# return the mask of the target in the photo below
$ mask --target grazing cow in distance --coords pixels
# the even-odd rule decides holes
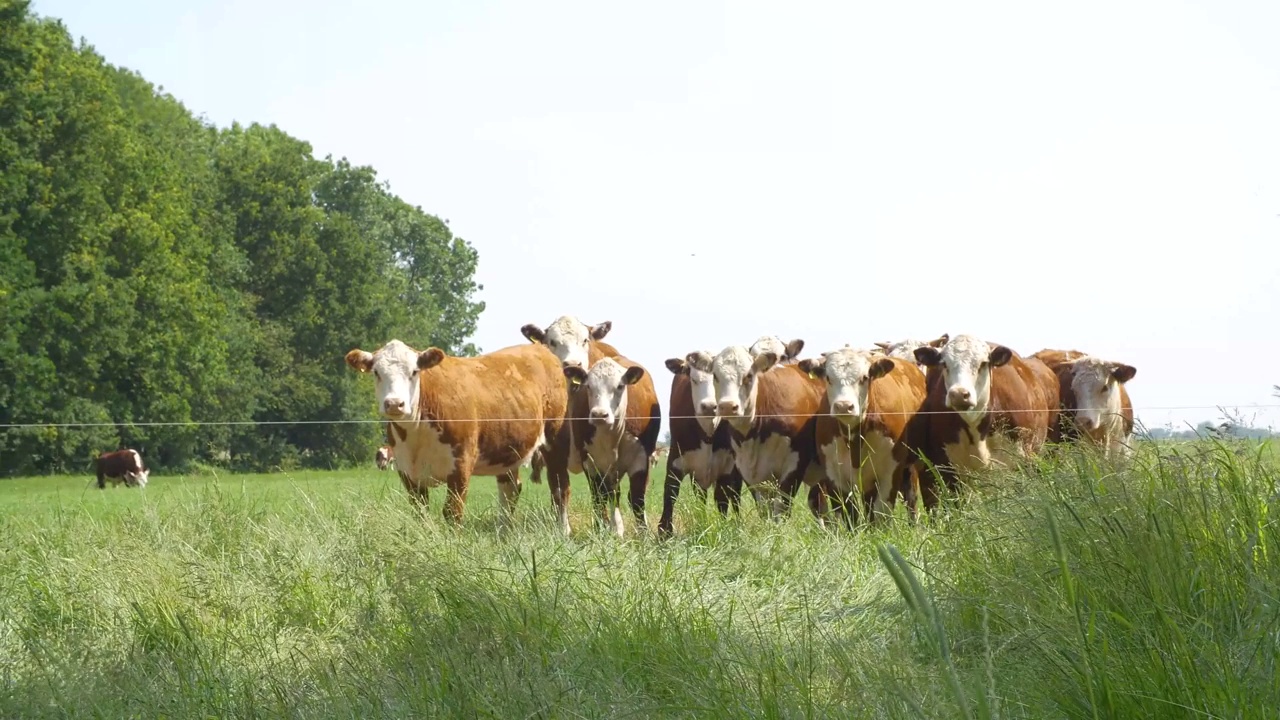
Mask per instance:
[[[825,391],[820,380],[810,377],[794,364],[778,366],[779,355],[771,350],[753,356],[747,347],[737,345],[727,347],[714,357],[707,351],[690,352],[685,361],[695,369],[711,374],[717,399],[717,413],[729,427],[736,468],[764,511],[776,518],[790,508],[790,501],[802,483],[809,486],[809,508],[821,525],[825,513],[826,495],[823,485],[825,470],[817,460],[815,444],[816,414]]]
[[[519,469],[540,448],[545,452],[549,475],[568,484],[566,448],[554,445],[565,421],[567,390],[559,361],[543,347],[529,344],[504,348],[475,357],[452,357],[434,346],[420,352],[395,338],[373,353],[354,348],[344,357],[349,366],[360,373],[373,373],[380,415],[387,421],[397,471],[412,501],[420,508],[426,508],[429,489],[445,483],[448,490],[443,512],[446,520],[461,524],[471,475],[492,475],[499,478],[501,523],[508,523],[521,491]],[[563,531],[569,533],[568,510],[553,493],[553,503]]]
[[[921,449],[928,461],[934,465],[950,490],[956,489],[959,476],[990,465],[994,457],[997,463],[1006,465],[1039,452],[1048,432],[1049,407],[1036,374],[1018,354],[1006,346],[988,343],[974,336],[963,334],[950,339],[941,349],[927,345],[914,350],[917,361],[930,369],[926,373],[927,395],[921,410],[928,418],[916,430],[918,435],[908,439],[908,445]],[[920,485],[928,510],[936,506],[938,497],[932,473],[920,472]]]
[[[623,473],[629,477],[629,502],[640,532],[648,531],[645,506],[651,463],[661,428],[661,411],[651,377],[642,366],[622,356],[602,358],[587,370],[575,365],[564,366],[563,373],[578,388],[570,400],[573,442],[592,488],[593,498],[605,525],[611,524],[620,538],[624,533],[619,486]]]
[[[386,470],[388,466],[393,460],[393,449],[391,445],[383,445],[375,452],[375,462],[379,470]]]
[[[750,347],[748,351],[753,357],[758,356],[765,352],[774,352],[779,358],[777,366],[795,363],[805,344],[803,339],[795,339],[785,343],[777,336],[768,335],[760,337]]]
[[[912,428],[927,419],[918,413],[926,398],[925,376],[915,362],[870,351],[842,348],[822,354],[822,358],[801,360],[798,369],[822,380],[826,388],[818,413],[816,428],[816,447],[838,505],[850,527],[857,522],[860,510],[871,522],[879,515],[888,515],[900,488],[907,500],[913,518],[915,493],[909,489],[913,470],[912,450],[906,442]]]
[[[949,340],[949,334],[945,333],[932,340],[925,341],[909,339],[893,342],[874,342],[875,347],[886,356],[902,359],[915,363],[921,369],[922,373],[927,372],[927,367],[919,363],[915,355],[915,349],[921,347],[932,347],[940,350]]]
[[[664,488],[663,511],[659,523],[659,535],[666,536],[673,534],[674,507],[684,478],[691,477],[698,501],[705,504],[707,491],[714,486],[717,509],[726,516],[731,508],[739,512],[742,478],[735,465],[728,425],[720,422],[716,408],[715,391],[711,374],[697,369],[681,358],[670,358],[664,362],[673,375],[669,405],[670,443]]]
[[[140,454],[134,449],[123,449],[115,451],[102,453],[95,459],[97,484],[98,489],[105,489],[106,480],[111,481],[113,487],[117,487],[122,482],[128,487],[146,487],[150,471],[146,468]]]
[[[1044,349],[1031,356],[1044,362],[1055,374],[1060,394],[1061,420],[1050,428],[1050,439],[1054,441],[1075,440],[1083,437],[1102,446],[1105,458],[1114,455],[1127,456],[1131,451],[1129,444],[1134,428],[1134,415],[1126,384],[1137,374],[1134,366],[1107,360],[1074,350]]]

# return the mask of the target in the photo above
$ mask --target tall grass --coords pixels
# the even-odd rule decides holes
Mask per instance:
[[[1148,444],[1128,466],[1112,465],[1085,451],[1057,452],[1021,472],[994,474],[967,499],[914,528],[900,518],[886,527],[849,533],[818,529],[802,506],[780,525],[759,518],[746,500],[742,518],[723,520],[684,493],[675,539],[617,538],[591,528],[585,487],[575,486],[575,537],[557,538],[544,486],[527,486],[512,533],[498,534],[492,482],[476,481],[462,530],[443,524],[438,493],[428,518],[416,516],[396,483],[375,472],[243,479],[155,478],[145,491],[82,491],[82,479],[8,481],[0,485],[0,716],[170,717],[829,717],[946,718],[1275,717],[1280,701],[1276,503],[1276,461],[1259,445],[1200,443],[1169,448]]]

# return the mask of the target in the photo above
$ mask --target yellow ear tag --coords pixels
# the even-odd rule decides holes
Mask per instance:
[[[581,384],[581,380],[575,376],[575,377],[571,378],[570,383],[576,386]]]

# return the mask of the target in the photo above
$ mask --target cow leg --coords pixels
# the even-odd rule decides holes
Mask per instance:
[[[105,476],[102,470],[98,468],[97,473],[97,487],[100,489],[105,489]]]
[[[637,532],[642,535],[647,533],[648,529],[645,508],[646,495],[649,484],[650,465],[646,462],[638,472],[628,473],[629,487],[629,501],[637,526]]]
[[[444,518],[453,525],[461,525],[469,486],[471,472],[474,466],[474,459],[464,456],[458,459],[453,470],[447,478],[447,496],[443,511]]]
[[[669,461],[664,482],[663,509],[658,526],[659,537],[670,537],[674,533],[673,522],[674,507],[677,501],[683,477],[672,467]]]
[[[715,496],[718,509],[722,515],[727,515],[730,507],[736,514],[740,514],[740,505],[743,480],[739,471],[735,467],[731,472],[718,478],[715,482]]]
[[[507,473],[499,479],[500,502],[499,525],[504,528],[509,527],[517,504],[522,491],[522,484],[519,475],[519,468]]]
[[[907,464],[898,468],[898,485],[897,492],[900,492],[907,507],[909,519],[913,522],[918,521],[919,477],[917,468],[915,464]]]
[[[415,481],[411,480],[405,472],[397,469],[403,485],[407,492],[414,508],[419,511],[424,513],[428,510],[429,490],[425,485],[421,485]]]
[[[821,483],[813,483],[809,488],[807,503],[811,512],[815,518],[820,528],[825,526],[825,518],[829,509],[828,498],[826,493]]]

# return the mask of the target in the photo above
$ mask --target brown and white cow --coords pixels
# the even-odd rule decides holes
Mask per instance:
[[[751,489],[762,511],[775,518],[790,509],[790,501],[802,483],[809,487],[809,508],[820,523],[825,512],[826,494],[823,485],[825,470],[817,460],[815,441],[816,414],[825,391],[821,381],[810,377],[794,364],[778,365],[780,357],[771,350],[753,356],[746,346],[728,346],[714,357],[706,351],[690,352],[685,361],[694,368],[712,375],[717,401],[717,413],[729,427],[735,464],[745,485]]]
[[[546,454],[549,475],[567,480],[567,452],[557,452],[552,440],[561,433],[566,412],[566,383],[558,359],[543,347],[529,344],[504,348],[476,357],[454,357],[435,347],[419,352],[399,340],[392,340],[374,353],[353,348],[344,359],[357,372],[374,374],[379,411],[388,424],[398,474],[415,505],[426,508],[429,489],[446,483],[448,490],[443,512],[446,520],[461,523],[471,475],[491,475],[499,478],[501,522],[508,522],[521,490],[519,469],[540,446]],[[569,531],[567,507],[553,494],[553,503],[564,533]]]
[[[860,509],[869,520],[889,513],[899,489],[910,485],[914,461],[907,441],[911,428],[926,419],[918,413],[926,398],[925,376],[914,361],[853,348],[842,348],[822,354],[821,358],[801,360],[798,369],[822,380],[827,388],[818,412],[816,428],[816,446],[837,503],[841,508],[850,527],[857,521]],[[910,502],[916,493],[903,490]],[[875,515],[871,514],[873,500]]]
[[[648,531],[645,503],[651,465],[661,428],[661,411],[651,377],[642,366],[627,358],[619,356],[602,358],[587,370],[577,365],[564,366],[563,373],[577,388],[570,401],[573,442],[592,488],[593,499],[604,523],[611,525],[620,538],[624,533],[619,487],[622,474],[629,478],[629,502],[640,532]]]
[[[145,487],[148,481],[150,469],[146,468],[140,455],[135,449],[123,449],[117,451],[102,453],[96,459],[96,466],[97,488],[105,489],[106,480],[110,480],[113,487],[117,487],[122,481],[127,487]]]
[[[389,445],[383,445],[375,452],[375,463],[379,470],[386,470],[389,464],[394,461],[393,450],[393,446]]]
[[[945,333],[932,340],[924,341],[913,339],[909,339],[892,342],[874,342],[875,347],[886,356],[902,359],[916,364],[923,373],[927,371],[927,367],[918,362],[914,352],[916,348],[925,347],[942,348],[949,340],[949,334]]]
[[[1055,373],[1060,394],[1061,420],[1050,427],[1050,440],[1057,442],[1085,438],[1101,446],[1107,458],[1113,455],[1128,456],[1132,450],[1129,444],[1134,425],[1134,415],[1126,384],[1137,374],[1134,366],[1097,357],[1075,350],[1044,349],[1031,356],[1042,361]]]
[[[796,362],[805,345],[804,340],[798,338],[784,343],[779,336],[760,336],[749,348],[748,352],[753,356],[758,356],[766,352],[774,352],[778,357],[778,365],[792,364]]]
[[[948,488],[954,490],[961,475],[989,466],[993,459],[999,464],[1010,465],[1018,459],[1038,453],[1046,439],[1050,410],[1035,371],[1015,352],[1003,345],[988,343],[972,335],[963,334],[950,339],[941,349],[926,345],[913,351],[917,361],[930,369],[926,372],[927,395],[921,410],[928,418],[908,441],[911,447],[920,448],[925,456],[938,470]],[[930,472],[922,470],[919,481],[927,509],[935,507],[938,499],[937,489]]]
[[[663,512],[659,522],[659,534],[666,536],[672,535],[674,509],[683,479],[690,476],[699,502],[705,504],[707,492],[713,485],[717,508],[723,516],[731,509],[739,512],[742,478],[735,465],[728,424],[721,423],[716,411],[715,391],[711,373],[693,367],[683,358],[670,358],[664,362],[674,376],[671,387],[669,409],[670,445],[664,489]]]

